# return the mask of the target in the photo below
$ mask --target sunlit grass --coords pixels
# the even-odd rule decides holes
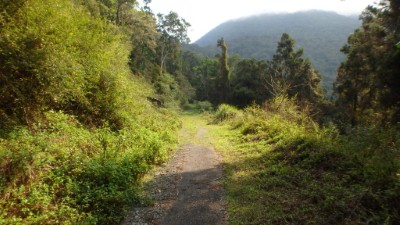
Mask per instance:
[[[280,113],[273,113],[255,108],[245,109],[243,117],[220,125],[212,125],[206,126],[209,130],[208,136],[215,148],[223,154],[225,173],[225,186],[228,192],[228,211],[230,224],[366,224],[368,219],[372,224],[382,224],[382,220],[387,224],[393,224],[396,216],[395,211],[397,206],[392,204],[396,197],[390,193],[396,190],[395,183],[391,174],[396,171],[382,170],[378,166],[389,162],[380,153],[369,150],[365,145],[375,145],[377,149],[385,149],[393,145],[385,141],[394,133],[359,133],[352,137],[362,139],[354,142],[338,135],[334,129],[316,127],[313,122],[297,112],[287,118],[282,117]],[[380,185],[375,173],[381,174],[390,185]],[[376,185],[374,189],[381,190],[379,194],[370,192],[372,182]],[[374,138],[360,138],[364,135],[379,135]],[[370,202],[380,204],[368,209]],[[370,168],[372,160],[378,167]],[[392,166],[393,170],[398,170],[398,166]],[[391,161],[398,165],[398,160]],[[376,157],[381,159],[371,160]],[[365,174],[367,170],[369,175]]]

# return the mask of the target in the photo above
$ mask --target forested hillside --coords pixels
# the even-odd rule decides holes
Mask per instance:
[[[155,164],[162,162],[166,159],[176,143],[176,132],[180,125],[177,114],[160,106],[176,107],[189,96],[190,88],[183,88],[188,82],[178,73],[177,60],[181,42],[186,41],[186,28],[190,25],[174,13],[155,16],[147,8],[140,9],[135,0],[112,1],[92,0],[0,0],[0,203],[0,224],[117,224],[123,217],[128,206],[141,203],[139,183],[141,177]]]
[[[333,101],[325,98],[321,89],[321,75],[307,57],[309,48],[299,49],[299,41],[288,33],[283,33],[273,47],[272,57],[268,59],[242,58],[236,55],[229,55],[231,44],[237,48],[230,34],[218,39],[213,44],[218,50],[217,54],[209,57],[190,51],[184,52],[184,73],[196,90],[197,109],[205,110],[209,107],[207,101],[218,107],[208,122],[221,125],[211,132],[210,136],[214,138],[214,146],[223,153],[226,172],[226,187],[228,195],[228,211],[231,224],[399,224],[400,188],[400,168],[399,115],[400,103],[399,93],[400,22],[400,0],[390,0],[367,8],[361,16],[362,24],[349,37],[346,44],[337,47],[345,57],[339,67],[333,90]],[[317,44],[322,40],[313,40]]]
[[[224,187],[227,191],[229,224],[299,224],[398,225],[400,220],[400,67],[400,0],[387,0],[366,9],[360,17],[361,25],[356,19],[325,12],[305,12],[289,15],[261,16],[228,23],[230,35],[221,37],[218,31],[208,44],[216,48],[210,57],[183,49],[190,41],[186,33],[191,24],[174,12],[154,15],[150,7],[151,0],[145,0],[143,7],[135,0],[0,0],[0,224],[120,224],[131,206],[153,205],[153,201],[143,194],[142,178],[154,167],[166,161],[177,147],[181,110],[190,110],[185,120],[195,117],[214,129],[209,134],[204,130],[195,138],[209,136],[211,144],[222,154],[224,162]],[[332,98],[327,98],[322,87],[323,76],[337,69]],[[245,37],[236,33],[236,24],[242,24],[244,32],[251,35],[256,27],[260,36]],[[232,53],[237,49],[249,49],[239,56]],[[274,26],[279,36],[268,36]],[[234,37],[245,39],[250,42],[236,42]],[[326,70],[318,67],[329,61]],[[343,52],[344,58],[337,57],[337,51]],[[262,26],[267,17],[269,26]],[[198,112],[205,112],[201,119]],[[300,27],[307,23],[307,29]]]
[[[224,37],[229,46],[229,53],[232,55],[237,54],[241,57],[245,58],[266,59],[271,59],[278,41],[282,33],[287,33],[296,40],[298,48],[303,48],[305,51],[305,56],[309,58],[314,66],[321,74],[323,78],[323,87],[331,92],[336,75],[336,70],[339,65],[345,58],[339,50],[346,42],[348,36],[361,24],[357,16],[343,16],[333,12],[317,11],[306,11],[289,14],[268,14],[255,16],[229,21],[220,25],[209,32],[187,48],[193,51],[211,57],[215,55],[218,51],[215,45],[215,41],[220,38]]]
[[[283,33],[276,47],[276,50],[271,60],[244,59],[236,56],[230,57],[228,53],[229,47],[224,38],[218,40],[217,45],[220,49],[221,53],[212,58],[202,56],[189,51],[184,52],[183,67],[183,72],[187,77],[189,81],[196,90],[196,94],[193,99],[199,101],[208,101],[215,105],[226,103],[241,107],[245,107],[253,103],[258,104],[262,104],[267,100],[282,95],[286,95],[290,98],[297,98],[300,103],[322,105],[329,104],[323,96],[323,91],[321,87],[321,76],[314,68],[309,59],[305,57],[303,49],[296,49],[296,42],[289,34]]]

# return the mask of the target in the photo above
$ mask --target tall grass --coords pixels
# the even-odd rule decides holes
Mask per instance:
[[[385,129],[372,127],[355,129],[349,135],[340,135],[334,127],[319,127],[302,111],[287,99],[275,99],[263,107],[252,106],[242,111],[243,116],[229,121],[233,130],[213,134],[216,139],[230,137],[229,143],[216,145],[225,155],[228,178],[226,186],[229,194],[230,216],[232,224],[397,224],[400,219],[400,182],[399,175],[400,171],[399,132],[394,128]],[[286,107],[276,108],[283,105]]]

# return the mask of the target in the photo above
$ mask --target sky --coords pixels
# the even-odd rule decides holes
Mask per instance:
[[[309,10],[321,10],[334,11],[344,15],[359,15],[368,5],[372,4],[378,0],[152,0],[150,7],[155,14],[160,13],[167,14],[171,11],[176,12],[181,17],[191,24],[188,34],[193,43],[221,23],[231,20],[264,13],[272,13],[293,12]]]

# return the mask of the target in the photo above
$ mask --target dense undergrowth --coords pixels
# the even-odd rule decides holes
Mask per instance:
[[[1,136],[0,143],[0,170],[1,174],[0,187],[1,194],[0,205],[1,211],[0,224],[115,224],[123,217],[127,206],[140,202],[140,191],[138,187],[138,182],[141,176],[150,169],[152,165],[164,160],[175,141],[176,136],[175,131],[179,124],[173,120],[174,116],[159,112],[153,111],[149,121],[138,121],[130,127],[125,128],[115,132],[108,127],[93,129],[88,129],[82,126],[74,117],[61,112],[48,111],[46,115],[46,122],[34,124],[34,128],[30,130],[25,127],[17,128]]]
[[[213,121],[221,121],[231,128],[219,127],[213,134],[216,147],[224,153],[228,178],[226,185],[228,190],[229,208],[229,216],[232,224],[399,224],[400,218],[400,173],[399,131],[393,128],[360,127],[343,136],[332,126],[321,127],[316,124],[291,101],[283,98],[278,98],[267,103],[263,108],[252,106],[240,111],[226,105],[221,105],[215,114]]]
[[[156,108],[145,97],[156,95],[154,88],[143,79],[133,75],[128,65],[131,46],[128,34],[114,24],[91,11],[80,1],[58,0],[35,0],[31,1],[18,0],[5,2],[5,8],[0,9],[0,191],[0,224],[119,224],[128,206],[141,201],[140,190],[138,184],[141,177],[153,165],[163,161],[176,143],[176,132],[180,125],[177,115],[164,108]]]

